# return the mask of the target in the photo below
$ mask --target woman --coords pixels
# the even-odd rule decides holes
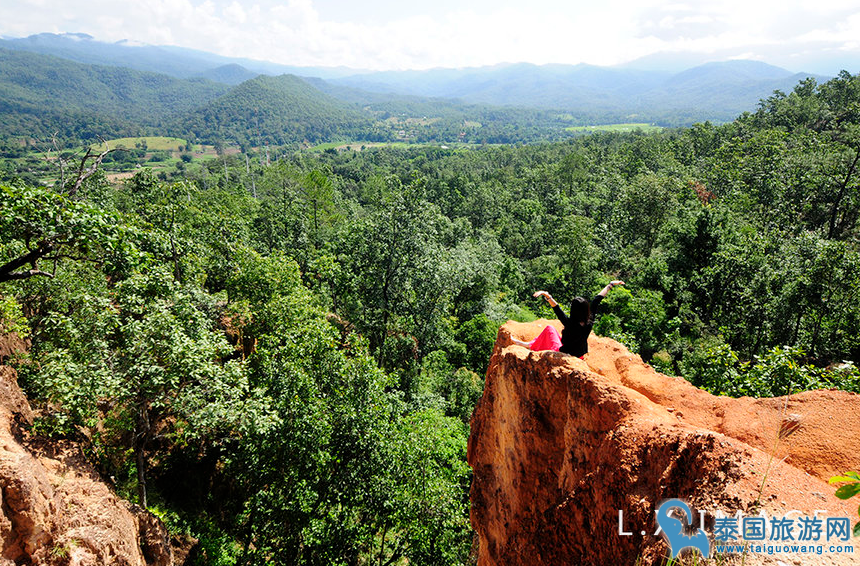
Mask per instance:
[[[596,312],[600,303],[612,287],[625,284],[620,280],[614,280],[604,287],[590,302],[582,297],[576,297],[572,302],[569,316],[567,316],[548,292],[540,290],[534,293],[534,297],[543,296],[549,303],[564,327],[560,336],[553,326],[547,326],[538,337],[530,342],[526,342],[512,338],[515,344],[535,350],[555,350],[582,358],[588,351],[587,339],[591,332],[594,322]]]

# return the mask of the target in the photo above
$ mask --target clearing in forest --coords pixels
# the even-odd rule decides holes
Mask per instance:
[[[662,127],[646,123],[623,123],[619,124],[594,125],[582,126],[573,126],[565,128],[567,131],[578,132],[595,132],[599,131],[618,132],[630,132],[640,130],[645,133],[661,131]]]
[[[171,137],[157,136],[142,136],[138,137],[130,137],[105,140],[109,149],[114,149],[118,147],[123,147],[128,149],[135,148],[144,148],[148,150],[175,151],[179,151],[181,146],[185,146],[187,142],[183,139]]]

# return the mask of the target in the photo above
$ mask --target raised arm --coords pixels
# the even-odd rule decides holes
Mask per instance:
[[[547,300],[549,304],[553,309],[557,317],[564,325],[568,325],[569,318],[558,305],[558,304],[548,292],[540,290],[534,293],[533,296],[536,298],[542,296]]]
[[[613,287],[619,285],[624,285],[624,282],[620,280],[613,280],[602,289],[598,294],[598,295],[602,297],[606,297],[609,291]]]
[[[553,298],[548,292],[541,290],[534,292],[533,297],[538,298],[536,297],[542,296],[546,299],[551,307],[557,306],[557,302]]]

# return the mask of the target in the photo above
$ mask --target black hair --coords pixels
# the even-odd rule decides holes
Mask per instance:
[[[589,301],[583,297],[575,297],[571,303],[570,314],[570,319],[575,322],[589,323],[591,314]]]

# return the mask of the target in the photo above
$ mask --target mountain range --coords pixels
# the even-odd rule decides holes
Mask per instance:
[[[637,115],[653,122],[670,122],[671,115],[688,115],[698,120],[728,121],[745,111],[754,109],[759,100],[768,96],[776,90],[789,91],[801,80],[811,76],[819,81],[828,78],[804,73],[795,73],[757,61],[736,60],[709,63],[677,73],[584,65],[575,66],[518,64],[468,69],[441,69],[426,71],[377,72],[330,79],[330,82],[373,92],[459,99],[466,102],[563,110],[573,112],[586,110]]]
[[[81,63],[125,67],[138,70],[156,72],[179,78],[197,77],[226,65],[238,65],[253,75],[264,74],[274,75],[291,74],[329,78],[354,74],[355,70],[340,68],[299,67],[240,58],[230,58],[202,51],[174,46],[155,46],[126,41],[111,43],[99,41],[85,33],[67,33],[61,34],[41,33],[22,38],[0,38],[0,47],[57,56]],[[246,77],[236,82],[234,77],[220,81],[229,84],[237,84],[250,77]]]
[[[523,125],[560,131],[567,126],[634,121],[677,127],[700,121],[728,122],[777,90],[789,91],[800,81],[810,76],[820,82],[828,77],[797,73],[756,61],[738,60],[706,63],[678,72],[622,66],[503,64],[488,67],[410,71],[366,71],[341,68],[297,67],[244,59],[236,59],[178,47],[101,42],[85,34],[42,34],[24,38],[0,40],[0,131],[20,135],[27,124],[34,124],[42,135],[66,115],[62,129],[80,132],[89,119],[104,131],[164,128],[183,136],[188,128],[201,138],[277,143],[307,139],[326,141],[379,131],[378,120],[389,117],[444,120],[451,135],[462,137],[462,123],[511,120]]]

